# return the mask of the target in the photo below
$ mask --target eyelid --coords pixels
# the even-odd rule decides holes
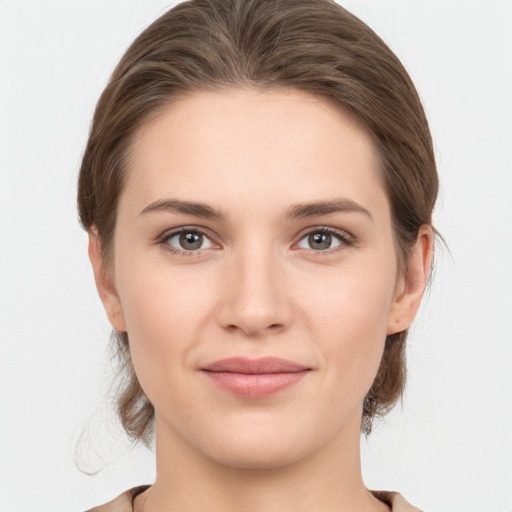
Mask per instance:
[[[169,229],[156,238],[155,243],[162,246],[171,253],[189,256],[197,255],[207,250],[216,249],[220,248],[220,244],[216,240],[216,238],[209,229],[194,225],[187,225]],[[202,235],[208,239],[213,245],[212,247],[204,249],[190,250],[179,249],[167,243],[168,240],[177,235],[182,233],[197,233]]]
[[[309,227],[299,233],[292,247],[301,250],[305,250],[315,254],[315,255],[330,254],[342,250],[355,244],[356,240],[352,234],[345,230],[328,226],[317,226]],[[306,237],[316,233],[327,233],[336,237],[340,240],[340,244],[331,249],[320,250],[297,248],[298,244]]]
[[[162,246],[171,253],[180,254],[191,256],[197,255],[207,250],[217,250],[222,247],[216,240],[218,237],[207,228],[195,225],[185,225],[169,229],[156,238],[155,243]],[[292,249],[296,249],[305,250],[319,256],[333,253],[354,245],[357,241],[355,237],[349,232],[343,229],[322,225],[308,227],[301,231],[297,236],[295,241],[292,245]],[[192,250],[190,251],[178,249],[166,243],[170,238],[184,232],[195,232],[201,234],[210,240],[214,247],[203,249]],[[298,243],[306,237],[315,233],[328,233],[338,238],[341,243],[332,249],[320,250],[298,248]]]

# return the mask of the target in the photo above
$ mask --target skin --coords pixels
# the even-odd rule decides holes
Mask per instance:
[[[417,312],[428,275],[432,244],[432,228],[423,225],[409,259],[407,275],[399,275],[389,204],[380,179],[378,160],[371,138],[362,128],[321,99],[293,90],[234,89],[195,93],[169,105],[139,131],[127,170],[127,182],[120,198],[114,242],[113,265],[104,267],[97,235],[91,229],[89,252],[101,298],[114,329],[128,332],[133,363],[141,385],[156,409],[157,482],[135,502],[136,510],[153,511],[373,511],[389,509],[366,489],[361,476],[359,444],[363,400],[377,373],[386,335],[407,329]],[[298,383],[268,397],[254,399],[234,395],[216,387],[200,368],[217,360],[235,356],[254,358],[271,355],[297,362],[311,369]],[[204,204],[224,215],[212,218],[156,207],[169,199]],[[351,208],[298,217],[288,215],[296,205],[341,200]],[[200,249],[185,250],[174,230],[181,227],[204,232]],[[327,236],[327,249],[321,249],[309,235]]]

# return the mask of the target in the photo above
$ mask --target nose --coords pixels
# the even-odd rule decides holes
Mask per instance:
[[[287,328],[291,320],[292,310],[284,277],[283,267],[272,250],[263,251],[258,248],[253,248],[234,254],[226,264],[227,269],[222,281],[217,312],[217,320],[223,328],[233,332],[238,332],[251,337],[256,337],[279,332]]]

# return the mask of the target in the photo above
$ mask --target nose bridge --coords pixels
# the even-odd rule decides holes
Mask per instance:
[[[223,297],[220,306],[220,320],[223,326],[232,330],[240,330],[249,335],[258,335],[270,329],[275,330],[284,327],[289,320],[289,309],[283,284],[282,266],[275,248],[270,244],[255,237],[242,244],[234,250],[227,263],[227,272]]]

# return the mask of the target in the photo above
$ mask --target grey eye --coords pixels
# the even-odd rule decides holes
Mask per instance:
[[[309,234],[301,239],[297,246],[306,249],[311,249],[317,251],[322,251],[326,250],[331,249],[338,246],[342,244],[341,238],[335,235],[325,231],[318,231]]]
[[[171,236],[168,240],[167,243],[176,249],[180,250],[189,251],[193,251],[201,249],[206,249],[212,247],[212,242],[202,233],[195,231],[184,231]]]

